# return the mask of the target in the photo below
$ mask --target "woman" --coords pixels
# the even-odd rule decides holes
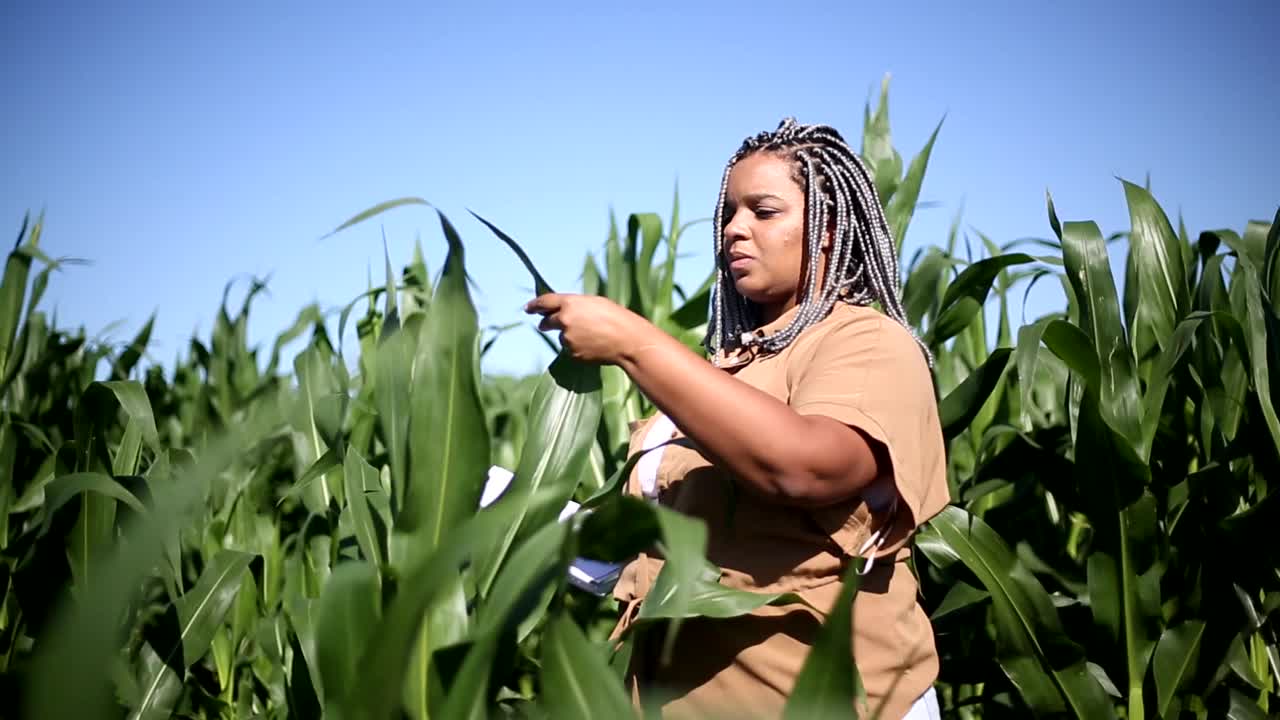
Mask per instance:
[[[824,612],[835,602],[844,568],[858,555],[870,562],[855,602],[852,645],[869,701],[860,713],[884,718],[931,717],[938,663],[930,622],[916,600],[918,586],[908,564],[913,532],[948,504],[944,449],[930,373],[931,356],[910,330],[903,310],[894,243],[867,167],[833,128],[784,120],[776,130],[747,139],[726,166],[713,229],[718,274],[706,343],[710,363],[632,312],[598,296],[545,295],[528,304],[528,312],[542,314],[541,329],[560,331],[564,347],[581,360],[621,366],[661,413],[636,429],[631,452],[682,439],[648,455],[630,479],[629,490],[706,521],[709,560],[722,569],[722,585],[759,592],[793,592]],[[634,694],[658,699],[667,717],[778,717],[825,615],[799,603],[726,620],[698,619],[681,625],[671,663],[663,666],[653,648],[637,647],[628,677]],[[661,567],[661,559],[645,555],[628,565],[614,593],[628,605],[619,629],[629,624]]]

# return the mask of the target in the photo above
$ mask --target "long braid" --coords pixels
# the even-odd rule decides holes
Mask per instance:
[[[718,269],[705,345],[713,358],[721,351],[752,345],[769,354],[782,350],[806,329],[826,317],[838,301],[861,306],[878,302],[884,312],[907,329],[922,349],[931,368],[934,357],[908,322],[902,300],[897,251],[872,178],[865,164],[835,129],[824,125],[799,125],[794,118],[785,118],[776,129],[747,138],[725,166],[714,219],[713,244]],[[806,192],[806,227],[805,250],[809,259],[798,311],[787,326],[768,336],[753,331],[760,323],[759,309],[737,291],[723,254],[724,211],[730,173],[739,160],[758,152],[775,152],[795,162],[794,178]],[[835,226],[828,269],[819,288],[817,259],[833,213]]]

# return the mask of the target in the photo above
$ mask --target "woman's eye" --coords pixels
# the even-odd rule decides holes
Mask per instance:
[[[756,216],[762,218],[767,218],[776,215],[778,211],[768,208],[757,208],[755,212]]]

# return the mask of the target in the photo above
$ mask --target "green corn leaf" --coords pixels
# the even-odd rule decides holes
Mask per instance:
[[[289,671],[285,684],[289,717],[306,718],[316,718],[321,716],[322,710],[315,679],[299,634],[295,628],[295,632],[288,632],[288,645],[292,655]]]
[[[1127,670],[1129,711],[1133,717],[1145,717],[1143,683],[1161,621],[1160,590],[1159,583],[1162,569],[1156,562],[1159,546],[1155,499],[1146,488],[1151,479],[1150,470],[1124,438],[1107,425],[1098,406],[1097,393],[1086,389],[1081,403],[1075,453],[1078,484],[1085,499],[1085,511],[1097,533],[1095,555],[1108,554],[1107,563],[1096,572],[1092,560],[1089,569],[1090,597],[1100,600],[1095,605],[1095,617],[1123,650]],[[1114,606],[1100,616],[1101,598],[1105,598]]]
[[[279,363],[280,354],[284,346],[292,342],[303,334],[308,327],[323,326],[323,316],[318,305],[313,303],[306,306],[298,314],[293,325],[274,339],[271,353],[266,372],[269,375],[274,373]],[[339,345],[341,349],[342,328],[346,322],[342,321],[339,328]]]
[[[420,205],[430,207],[430,202],[417,197],[402,197],[377,204],[355,215],[338,226],[332,231],[321,238],[323,240],[353,226],[387,211],[400,207],[410,205]]]
[[[1157,712],[1161,718],[1169,717],[1169,712],[1177,692],[1184,687],[1194,674],[1198,663],[1199,651],[1206,625],[1203,620],[1190,620],[1165,631],[1155,648],[1153,666],[1155,683],[1157,691]]]
[[[967,429],[991,396],[1004,376],[1005,370],[1012,352],[1010,348],[998,348],[963,381],[943,399],[939,406],[939,416],[945,438],[949,440]]]
[[[164,672],[172,661],[180,657],[184,668],[189,668],[209,651],[215,633],[221,625],[239,590],[241,579],[254,555],[230,550],[224,550],[215,555],[193,588],[176,601],[179,630],[176,647],[167,648],[159,653],[165,660],[162,668],[145,681],[137,712],[140,716],[146,714],[154,703],[162,699],[165,679]]]
[[[1063,320],[1051,320],[1045,326],[1041,336],[1044,344],[1090,387],[1096,388],[1100,383],[1101,371],[1098,360],[1088,336],[1078,326]]]
[[[939,307],[938,320],[930,330],[928,337],[929,344],[935,347],[958,334],[970,325],[978,316],[995,280],[1001,271],[1010,266],[1035,262],[1037,258],[1021,253],[1014,253],[978,261],[965,268],[948,287]]]
[[[1235,316],[1243,318],[1248,346],[1248,353],[1256,395],[1262,410],[1264,419],[1276,450],[1280,453],[1280,424],[1272,398],[1271,375],[1269,371],[1269,324],[1259,276],[1256,266],[1242,257],[1235,271],[1231,291],[1231,299]]]
[[[476,635],[501,634],[515,630],[535,608],[537,598],[550,583],[563,577],[566,563],[562,561],[562,549],[568,536],[569,525],[553,521],[540,527],[512,552],[511,561],[503,568],[478,614]],[[544,505],[548,495],[542,493],[541,501]]]
[[[742,616],[767,605],[809,604],[795,593],[763,593],[740,590],[719,584],[720,569],[699,558],[700,571],[681,587],[676,587],[673,574],[656,581],[651,591],[646,597],[633,628],[658,620],[679,620],[701,617],[724,619]],[[681,599],[672,603],[681,594]]]
[[[188,667],[192,666],[208,652],[215,632],[220,627],[239,591],[242,579],[254,555],[231,550],[220,550],[205,568],[195,586],[178,600],[176,604],[182,631],[182,656],[184,664]]]
[[[713,218],[703,218],[683,224],[680,223],[679,202],[679,188],[677,183],[673,197],[673,203],[670,224],[671,229],[667,237],[667,254],[661,272],[660,282],[658,286],[654,319],[664,320],[672,314],[676,299],[675,295],[676,289],[675,279],[677,254],[680,239],[688,228],[703,223],[710,223]],[[704,320],[707,313],[703,313]]]
[[[397,287],[395,281],[395,275],[391,263],[384,232],[383,237],[385,284],[385,313],[382,334],[393,332],[403,324],[403,318],[398,306]]]
[[[156,451],[160,449],[153,411],[144,387],[136,381],[109,381],[107,382],[95,382],[86,389],[82,402],[87,404],[94,412],[105,412],[105,403],[101,404],[108,396],[112,397],[129,420],[137,423],[143,440],[149,448]],[[106,425],[107,419],[101,415],[93,420]],[[91,393],[96,396],[90,400]]]
[[[592,254],[588,253],[584,262],[582,278],[582,290],[584,294],[591,295],[603,295],[604,288],[599,269]]]
[[[1150,322],[1155,341],[1162,344],[1172,337],[1175,329],[1189,306],[1189,293],[1180,243],[1166,215],[1149,192],[1141,187],[1122,180],[1129,209],[1132,227],[1130,240],[1133,256],[1133,264],[1142,296],[1142,313]]]
[[[511,485],[498,501],[520,505],[516,519],[493,550],[477,568],[477,582],[481,594],[486,594],[512,546],[556,518],[561,510],[572,497],[588,467],[589,456],[601,418],[601,375],[599,367],[575,361],[567,355],[561,355],[552,363],[535,388],[529,411],[529,432]],[[526,499],[534,493],[545,493],[548,503],[540,507],[531,507]]]
[[[1267,240],[1270,229],[1270,224],[1262,221],[1250,220],[1246,225],[1241,241],[1248,250],[1248,259],[1259,271],[1266,266],[1267,256]]]
[[[1162,343],[1163,349],[1152,369],[1151,380],[1143,400],[1143,420],[1141,441],[1137,448],[1139,457],[1145,461],[1149,459],[1166,394],[1173,379],[1174,371],[1191,345],[1196,329],[1203,320],[1218,316],[1225,322],[1234,322],[1234,318],[1224,313],[1210,313],[1201,311],[1189,314],[1178,326],[1172,337]]]
[[[936,290],[943,274],[953,263],[938,248],[930,248],[919,263],[910,273],[904,286],[903,301],[909,324],[915,328],[920,328],[923,320],[927,317],[932,317],[932,311],[938,301]]]
[[[934,623],[941,618],[987,600],[991,597],[989,593],[962,581],[956,581],[947,592],[942,601],[929,617]]]
[[[115,453],[112,458],[112,474],[117,477],[134,476],[138,474],[141,459],[142,441],[142,432],[139,425],[136,421],[130,420],[126,423],[125,430]]]
[[[1280,317],[1280,210],[1279,208],[1266,236],[1264,262],[1260,269],[1261,275],[1261,284],[1264,290],[1273,314]]]
[[[896,249],[901,252],[908,227],[915,211],[924,177],[933,147],[945,119],[945,116],[935,128],[921,151],[912,160],[904,178],[887,202],[886,215],[894,236]]]
[[[344,479],[347,485],[347,505],[351,512],[357,542],[366,561],[376,568],[381,567],[383,563],[383,534],[375,524],[367,495],[371,492],[381,493],[377,470],[367,463],[352,446],[348,446],[344,467]]]
[[[403,505],[408,473],[408,436],[411,410],[410,391],[413,373],[414,354],[418,324],[413,323],[399,331],[381,337],[373,359],[374,379],[373,396],[382,442],[387,449],[388,460],[392,481],[392,506],[398,514]]]
[[[419,349],[418,364],[412,390],[410,428],[413,438],[409,448],[411,471],[395,529],[411,538],[417,553],[438,547],[448,531],[474,512],[478,505],[490,455],[488,430],[477,384],[479,322],[466,283],[463,244],[442,212],[439,219],[450,248],[432,300]],[[405,558],[391,558],[398,565]]]
[[[536,294],[540,296],[546,294],[551,294],[555,292],[537,269],[530,258],[521,246],[515,240],[491,223],[475,213],[471,212],[473,216],[487,227],[515,253],[530,274],[534,282]]]
[[[635,291],[632,309],[645,317],[657,322],[661,322],[665,313],[659,314],[658,304],[664,299],[655,297],[657,290],[654,274],[653,262],[658,247],[663,237],[662,220],[654,213],[640,213],[631,215],[628,220],[628,234],[631,245],[638,245],[639,251],[634,267]]]
[[[148,692],[145,697],[130,698],[135,710],[129,715],[130,720],[166,720],[172,716],[183,691],[183,682],[177,673],[163,661],[149,643],[144,642],[139,651],[137,681],[140,689]]]
[[[541,680],[547,708],[553,711],[555,717],[579,720],[593,720],[597,718],[635,718],[636,714],[619,679],[610,669],[600,651],[591,645],[571,618],[562,616],[553,621],[548,627],[541,656]]]
[[[346,416],[349,399],[334,363],[334,357],[327,345],[314,344],[295,357],[294,366],[295,374],[303,402],[303,411],[295,425],[305,435],[311,450],[317,458],[328,447],[338,447],[341,443],[343,424]]]
[[[711,292],[714,276],[709,276],[707,282],[679,308],[672,313],[669,319],[676,327],[685,330],[695,329],[706,325],[709,319]]]
[[[472,646],[467,653],[453,681],[446,699],[440,706],[439,711],[432,714],[438,717],[463,720],[487,720],[491,715],[491,679],[499,648],[499,638],[490,634]]]
[[[1140,441],[1141,409],[1133,355],[1127,341],[1105,243],[1096,225],[1091,222],[1066,222],[1062,228],[1063,251],[1067,274],[1081,309],[1081,325],[1092,342],[1101,371],[1098,389],[1107,422],[1135,447]]]
[[[419,719],[430,717],[432,707],[439,704],[439,689],[432,686],[439,669],[433,666],[439,654],[437,650],[463,641],[467,636],[471,622],[468,613],[468,598],[460,577],[445,581],[447,586],[436,600],[429,605],[418,635],[412,661],[408,671],[404,688],[404,703],[411,717]]]
[[[339,467],[341,463],[340,457],[336,448],[331,447],[326,450],[312,463],[298,480],[282,497],[279,502],[283,503],[286,499],[294,498],[302,496],[316,480],[321,478],[335,468]],[[325,507],[329,503],[325,502],[321,507]],[[316,512],[323,510],[312,510]]]
[[[138,498],[112,477],[104,473],[88,472],[80,472],[56,477],[44,487],[45,500],[41,535],[47,532],[57,511],[73,498],[84,493],[91,493],[123,502],[140,514],[144,514],[146,510]]]
[[[1244,693],[1234,688],[1228,688],[1225,694],[1227,702],[1225,708],[1216,704],[1211,706],[1214,713],[1229,720],[1268,720],[1270,716],[1260,708],[1257,702]]]
[[[631,415],[632,405],[629,401],[632,394],[636,392],[635,386],[630,377],[619,366],[603,366],[599,371],[601,386],[601,417],[603,424],[599,434],[599,443],[607,461],[612,461],[614,455],[625,448],[630,438],[630,422],[639,419]]]
[[[16,361],[18,356],[13,354],[14,341],[17,334],[32,261],[32,255],[15,250],[8,255],[2,280],[0,280],[0,376],[7,375],[9,366]]]
[[[30,671],[26,692],[30,702],[27,717],[58,720],[74,718],[80,720],[112,717],[110,677],[102,671],[117,654],[121,639],[116,634],[117,623],[142,580],[162,560],[166,539],[186,521],[186,513],[200,501],[210,484],[232,460],[242,456],[245,448],[253,446],[253,439],[268,436],[280,418],[272,412],[267,410],[235,427],[224,437],[214,439],[206,446],[198,463],[180,473],[181,480],[156,486],[153,491],[153,510],[127,529],[124,540],[104,557],[89,591],[95,602],[70,604],[63,600],[55,610],[55,620],[38,648]]]
[[[857,559],[845,571],[839,596],[830,610],[801,669],[784,710],[784,720],[799,720],[803,718],[827,717],[834,718],[847,717],[853,708],[861,706],[866,700],[859,673],[855,665],[852,643],[853,635],[853,603],[858,590],[863,560]]]
[[[466,520],[449,534],[449,542],[439,545],[432,551],[409,556],[399,587],[370,638],[368,646],[359,663],[362,672],[348,693],[342,716],[346,720],[366,719],[391,720],[398,717],[405,679],[426,610],[453,587],[451,580],[456,577],[462,564],[470,559],[477,548],[486,547],[514,518],[513,509],[493,506]]]
[[[130,344],[113,365],[112,372],[112,379],[118,381],[127,380],[130,375],[143,355],[150,340],[156,314],[153,313]]]
[[[378,623],[381,606],[379,577],[375,567],[366,563],[343,563],[336,568],[325,585],[320,598],[315,638],[316,652],[322,684],[326,713],[334,713],[341,706],[343,689],[355,686],[360,670],[358,663],[366,649],[369,636]]]
[[[882,79],[878,104],[873,115],[870,110],[869,101],[864,112],[865,120],[861,154],[870,167],[877,191],[883,204],[891,201],[902,173],[901,159],[893,148],[890,129],[888,101],[889,77],[887,73]]]
[[[1014,360],[1018,375],[1020,402],[1020,417],[1022,430],[1031,431],[1033,426],[1031,411],[1034,404],[1034,395],[1037,385],[1037,375],[1041,351],[1040,346],[1048,320],[1043,320],[1019,328],[1017,345],[1014,351]]]
[[[1065,633],[1057,612],[1043,587],[1016,558],[1007,545],[984,521],[953,505],[933,519],[918,536],[917,546],[934,564],[942,566],[959,561],[972,571],[990,594],[997,635],[998,661],[1031,710],[1039,715],[1070,711],[1081,717],[1107,717],[1111,715],[1111,705],[1100,684],[1088,671],[1082,651]]]
[[[645,454],[666,446],[673,441],[667,441],[647,450],[638,451],[630,456],[610,477],[603,486],[581,504],[582,510],[593,510],[605,504],[612,499],[617,499],[619,492],[625,485],[634,467]]]
[[[611,209],[610,216],[610,227],[605,246],[605,258],[607,277],[606,287],[607,297],[623,307],[630,307],[633,284],[631,271],[634,267],[634,262],[628,262],[627,258],[633,256],[634,246],[625,249],[620,240],[615,218]]]

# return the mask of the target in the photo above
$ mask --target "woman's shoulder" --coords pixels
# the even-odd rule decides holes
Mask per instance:
[[[853,353],[874,349],[877,356],[902,356],[904,361],[912,360],[917,356],[924,360],[919,344],[911,330],[881,311],[871,307],[840,302],[835,305],[826,317],[809,328],[796,339],[796,350],[801,356],[814,351],[820,346],[830,350],[834,346],[843,351]]]

